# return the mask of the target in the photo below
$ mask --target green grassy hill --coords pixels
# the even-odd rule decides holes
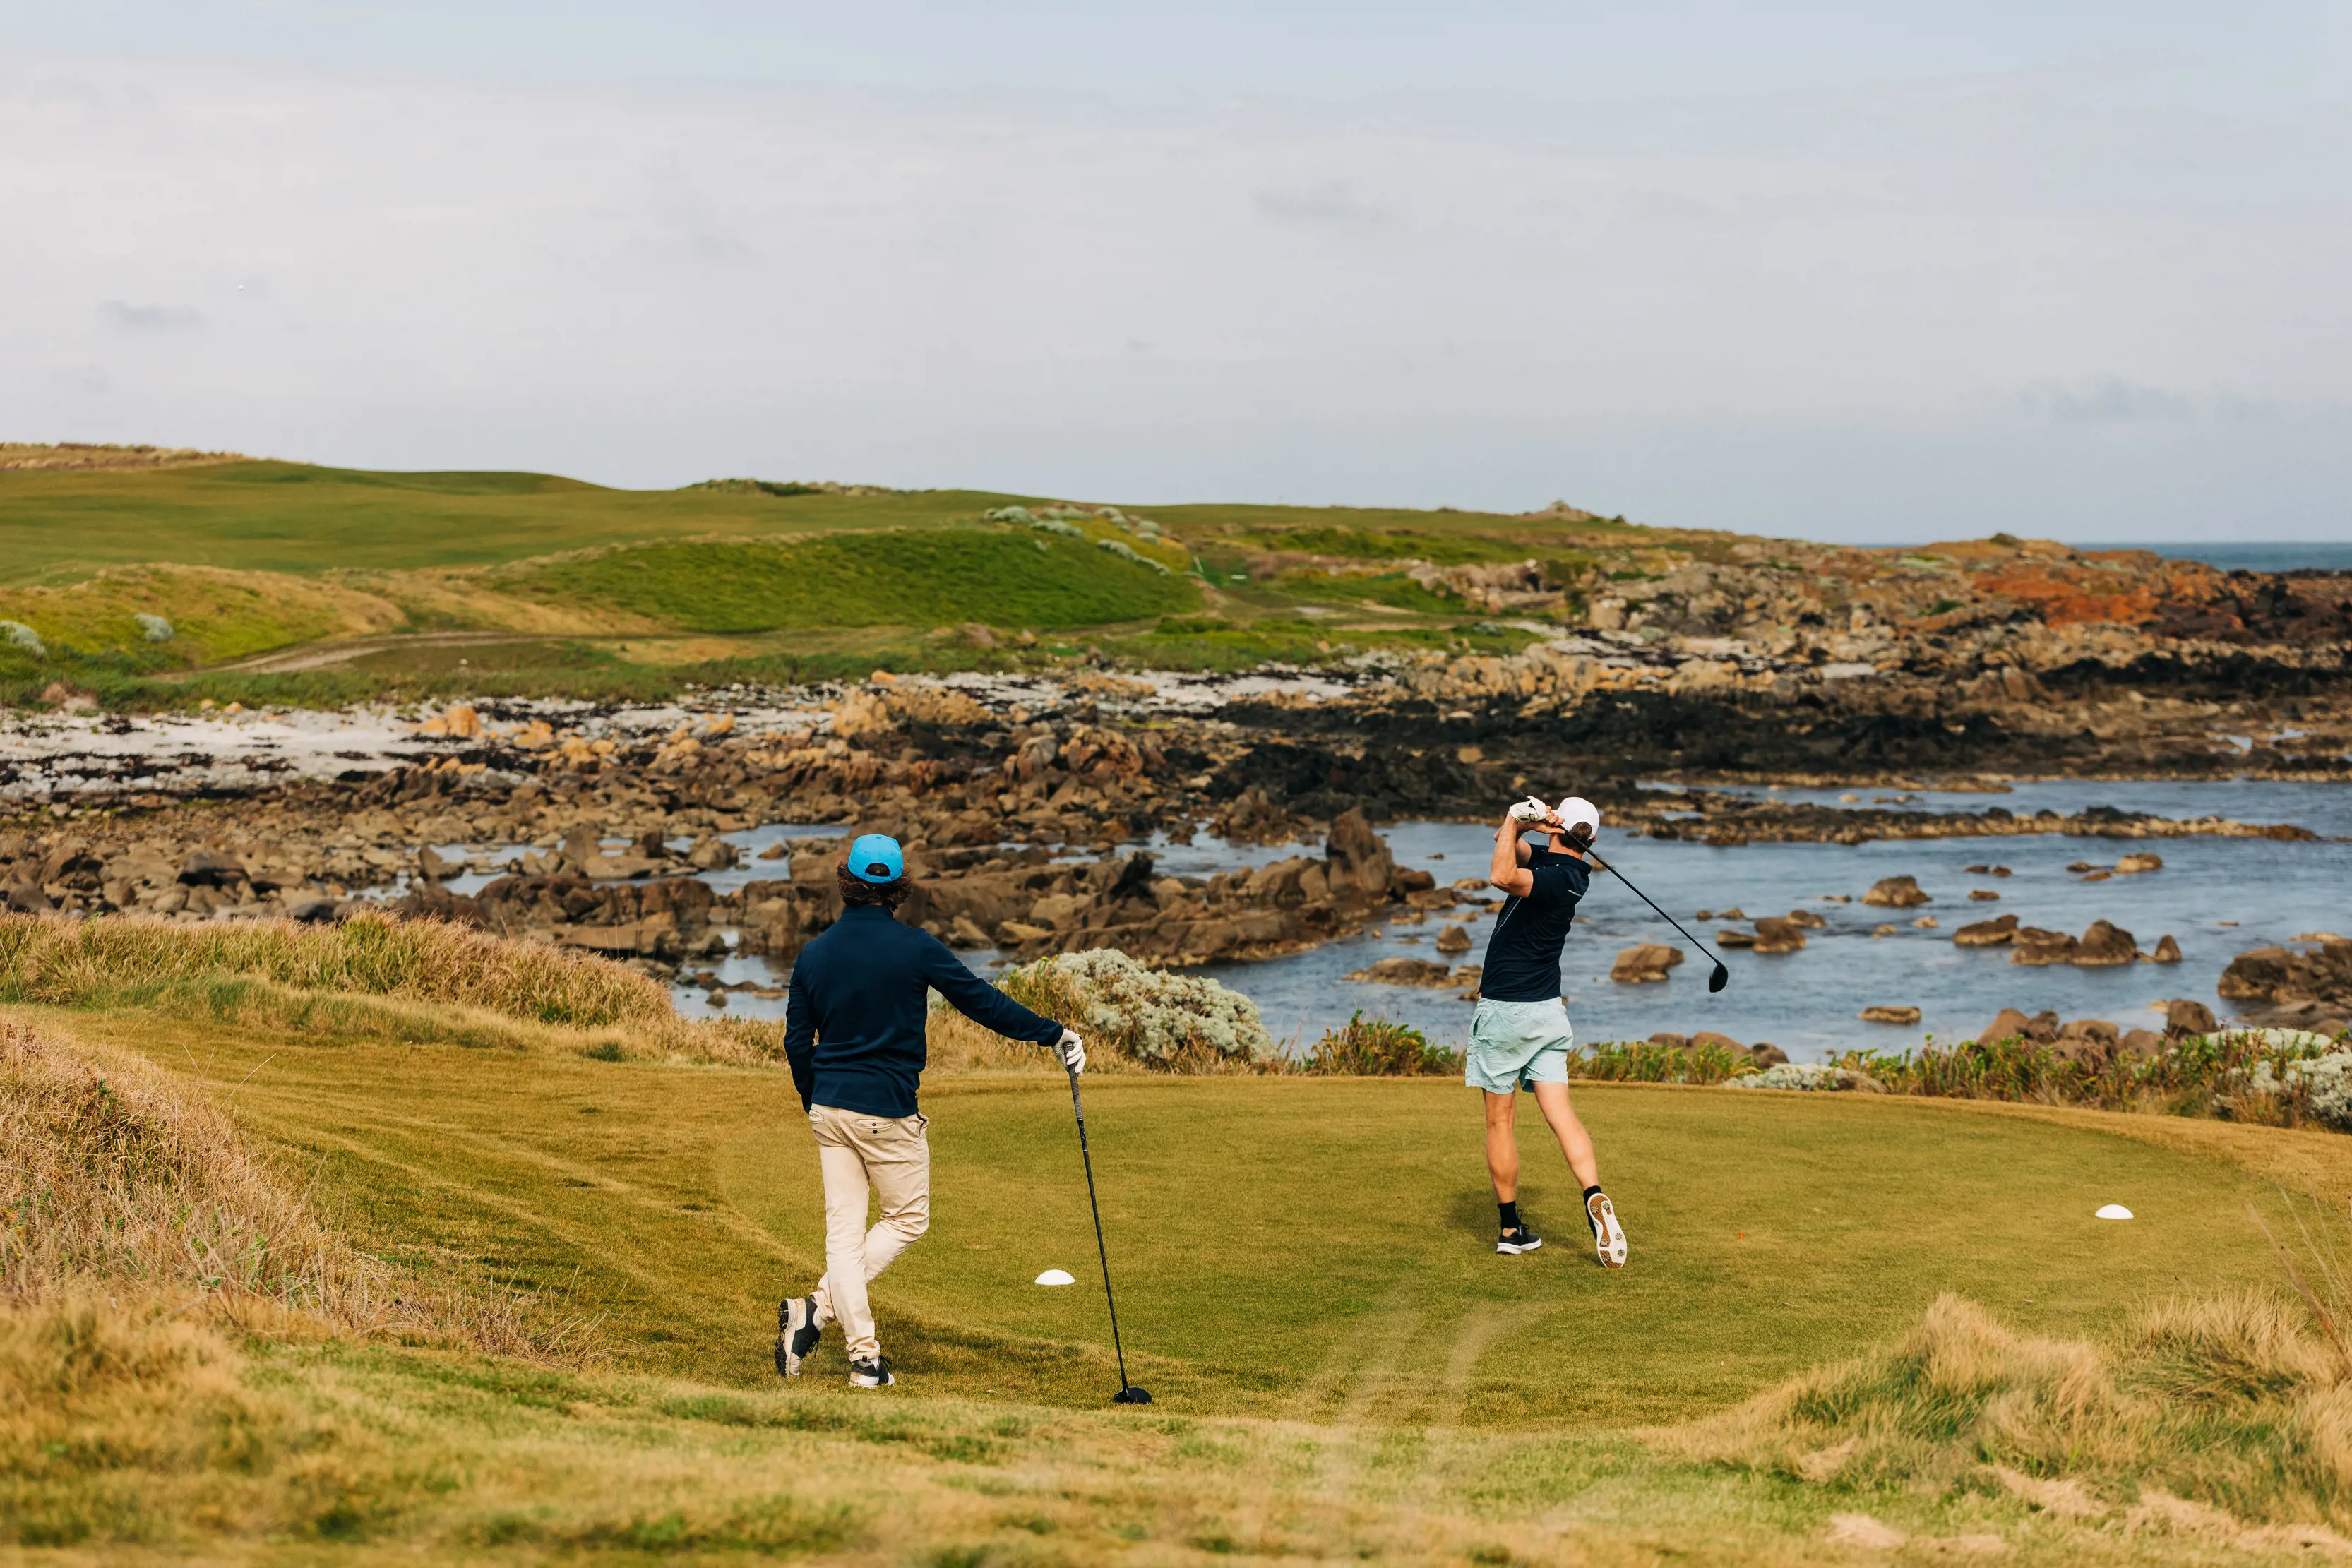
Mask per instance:
[[[1401,560],[1454,567],[1538,559],[1572,576],[1606,552],[1649,549],[1670,536],[1577,513],[1530,518],[1461,512],[1195,505],[1150,509],[1160,532],[1096,516],[1091,504],[1025,525],[985,514],[1037,498],[951,490],[888,494],[733,480],[646,493],[530,473],[384,473],[238,459],[184,466],[0,471],[0,619],[26,630],[0,636],[0,702],[30,702],[58,682],[121,706],[226,700],[331,703],[370,695],[434,695],[447,691],[664,695],[684,681],[859,674],[877,665],[905,669],[1048,663],[1083,651],[1072,636],[1157,664],[1212,667],[1342,656],[1368,646],[1430,644],[1503,650],[1527,635],[1491,625],[1447,590],[1403,575]],[[444,654],[436,638],[453,632],[500,634],[501,651]],[[319,644],[299,676],[271,669],[268,655]]]

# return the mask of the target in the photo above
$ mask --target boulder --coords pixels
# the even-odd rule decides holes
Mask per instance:
[[[1972,901],[1985,902],[1999,901],[2000,894],[1991,890],[1976,889],[1969,892],[1969,898]]]
[[[950,946],[961,949],[978,949],[993,946],[990,935],[968,915],[958,915],[950,924],[947,940]]]
[[[1454,983],[1448,967],[1444,964],[1401,956],[1381,958],[1367,968],[1349,973],[1343,977],[1354,981],[1441,988]]]
[[[2081,1040],[2094,1040],[2111,1047],[2119,1040],[2121,1030],[2113,1021],[2091,1019],[2066,1021],[2060,1028],[2056,1036],[2060,1041]]]
[[[1785,1051],[1772,1043],[1760,1041],[1748,1046],[1748,1052],[1751,1060],[1758,1068],[1767,1070],[1774,1066],[1786,1063],[1789,1060]]]
[[[2028,1021],[2025,1036],[2029,1040],[2049,1045],[2057,1040],[2061,1025],[2056,1013],[2052,1009],[2043,1009]]]
[[[1874,1005],[1863,1009],[1858,1016],[1862,1021],[1899,1025],[1912,1025],[1920,1021],[1922,1014],[1918,1007],[1904,1005]]]
[[[2007,1040],[2027,1038],[2030,1023],[2028,1017],[2016,1008],[2003,1008],[1976,1038],[1979,1044],[1988,1044]]]
[[[1396,869],[1388,845],[1370,826],[1360,808],[1351,808],[1333,820],[1326,842],[1327,875],[1333,893],[1351,888],[1366,895],[1384,899],[1388,894]]]
[[[1455,954],[1470,951],[1473,945],[1470,936],[1463,925],[1448,924],[1443,927],[1435,941],[1435,948],[1442,953]]]
[[[2352,1008],[2352,941],[2328,934],[2298,939],[2318,941],[2317,950],[2299,954],[2284,947],[2258,948],[2238,956],[2226,969],[2217,988],[2221,996],[2234,999],[2257,999],[2278,1003],[2310,1001],[2326,1004],[2332,1012]]]
[[[1680,949],[1661,944],[1644,944],[1621,950],[1612,965],[1610,978],[1617,983],[1641,983],[1662,982],[1667,979],[1670,968],[1683,962],[1685,956]]]
[[[2120,857],[2114,869],[2116,874],[2121,875],[2137,874],[2156,872],[2162,868],[2163,862],[2160,856],[2152,852],[2134,852]]]
[[[429,844],[419,849],[417,859],[419,875],[428,882],[438,883],[457,870],[458,866],[440,854]]]
[[[1729,1036],[1716,1031],[1703,1030],[1694,1033],[1690,1038],[1689,1043],[1693,1048],[1716,1047],[1738,1053],[1746,1053],[1748,1048]]]
[[[1919,888],[1916,877],[1906,875],[1882,879],[1874,883],[1862,901],[1868,905],[1892,907],[1909,907],[1931,902],[1931,898]]]
[[[2174,936],[2166,933],[2159,940],[2153,953],[2149,956],[2150,961],[2158,963],[2176,963],[2181,961],[2181,951]]]
[[[2171,1036],[2202,1035],[2213,1032],[2218,1026],[2216,1018],[2210,1009],[2201,1003],[2192,999],[2181,998],[2168,1002],[2166,1009],[2166,1034]]]
[[[1786,919],[1776,917],[1761,917],[1755,922],[1757,936],[1752,949],[1759,954],[1785,954],[1800,950],[1807,946],[1807,939],[1802,930]]]
[[[1716,935],[1717,945],[1720,947],[1737,949],[1753,948],[1758,939],[1755,933],[1734,928],[1718,930]]]
[[[2139,956],[2133,934],[2104,919],[2094,922],[2077,943],[2068,960],[2079,967],[2114,967],[2135,963]]]
[[[299,923],[320,923],[333,920],[336,915],[339,902],[331,896],[306,895],[289,898],[282,906],[285,917]]]
[[[192,886],[222,886],[245,880],[245,869],[239,858],[224,852],[200,847],[192,851],[183,861],[177,880],[183,884]]]
[[[2139,1060],[2147,1060],[2160,1053],[2164,1047],[2164,1036],[2145,1029],[2135,1029],[2123,1032],[2116,1048],[2118,1056]]]
[[[730,869],[738,862],[738,852],[734,845],[715,836],[705,836],[695,842],[687,855],[688,862],[695,870],[709,871]]]
[[[1645,1042],[1671,1050],[1680,1051],[1687,1049],[1693,1042],[1690,1037],[1669,1031],[1657,1031],[1648,1037]]]
[[[2019,917],[2012,914],[2006,914],[1994,919],[1965,925],[1954,932],[1952,940],[1956,946],[1972,947],[2009,944],[2019,931]]]
[[[2013,935],[2011,963],[2042,966],[2071,962],[2077,939],[2066,934],[2031,927],[2019,927]]]
[[[1815,929],[1825,928],[1827,925],[1826,919],[1816,913],[1801,909],[1793,909],[1783,917],[1788,924],[1803,929]]]

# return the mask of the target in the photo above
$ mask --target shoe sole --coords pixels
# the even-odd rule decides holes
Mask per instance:
[[[1613,1213],[1613,1207],[1606,1195],[1600,1195],[1588,1203],[1588,1218],[1593,1228],[1597,1260],[1603,1268],[1614,1269],[1625,1267],[1628,1248],[1625,1236]]]
[[[1517,1255],[1539,1249],[1543,1244],[1541,1239],[1538,1238],[1524,1243],[1497,1241],[1496,1249],[1499,1254]]]
[[[895,1385],[895,1375],[886,1372],[877,1379],[871,1379],[856,1375],[852,1375],[848,1380],[851,1386],[862,1388],[873,1388]]]
[[[798,1332],[806,1325],[806,1298],[794,1297],[780,1304],[778,1336],[775,1346],[775,1361],[780,1374],[787,1377],[795,1377],[801,1375],[803,1358],[793,1354],[790,1347]]]

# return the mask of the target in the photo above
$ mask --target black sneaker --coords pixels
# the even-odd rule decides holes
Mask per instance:
[[[896,1382],[886,1359],[877,1358],[866,1361],[853,1361],[850,1365],[848,1381],[851,1386],[866,1388],[890,1386]]]
[[[1543,1244],[1541,1239],[1523,1224],[1514,1229],[1501,1232],[1495,1248],[1498,1253],[1517,1255],[1538,1249]]]
[[[823,1332],[815,1322],[815,1304],[813,1296],[789,1299],[779,1304],[779,1330],[775,1346],[775,1364],[781,1375],[790,1378],[800,1375],[803,1363],[819,1343]]]

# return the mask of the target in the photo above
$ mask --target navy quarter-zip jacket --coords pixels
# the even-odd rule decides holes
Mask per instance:
[[[802,949],[789,979],[785,1048],[792,1074],[805,1108],[816,1103],[880,1117],[901,1118],[916,1114],[918,1082],[927,1061],[925,1026],[929,989],[936,988],[964,1015],[1000,1035],[1050,1045],[1059,1040],[1063,1026],[1018,1004],[971,971],[944,944],[920,928],[903,925],[881,905],[850,905],[836,923]]]

